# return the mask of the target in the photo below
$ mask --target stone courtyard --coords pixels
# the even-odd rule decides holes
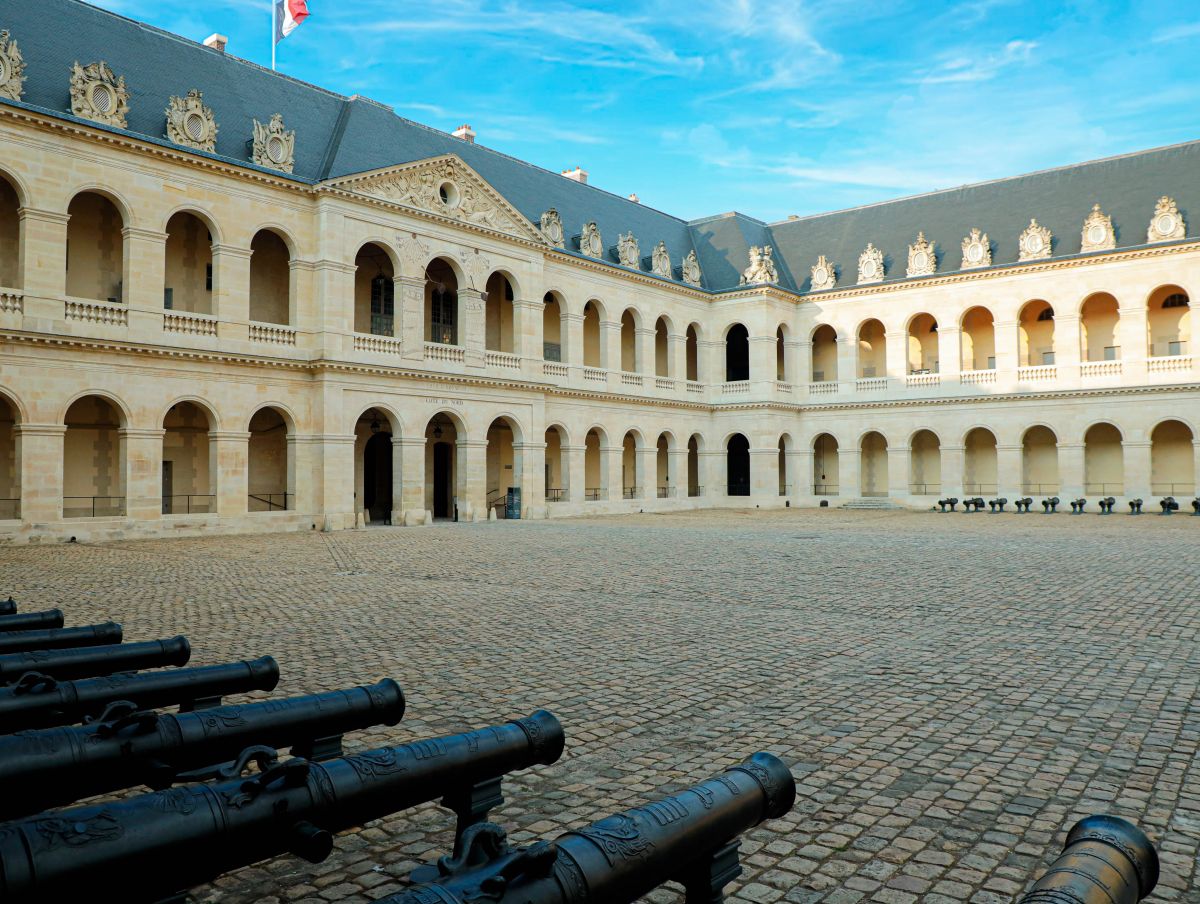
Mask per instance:
[[[347,746],[375,746],[492,724],[545,707],[562,719],[569,742],[563,759],[506,781],[507,804],[492,815],[519,841],[548,836],[701,780],[761,748],[787,759],[800,787],[794,812],[744,836],[744,874],[729,898],[749,902],[999,903],[1012,901],[1060,846],[1066,829],[1083,814],[1106,811],[1132,818],[1156,840],[1164,871],[1151,901],[1200,901],[1196,883],[1200,827],[1200,604],[1200,518],[954,515],[795,510],[731,511],[305,534],[16,547],[0,551],[0,595],[14,594],[24,610],[62,606],[71,625],[112,618],[124,624],[128,641],[189,634],[194,666],[270,653],[282,663],[280,694],[299,694],[395,677],[407,692],[408,715],[398,727],[357,734]],[[289,856],[229,875],[196,895],[204,901],[368,901],[399,888],[412,865],[449,850],[453,818],[431,804],[338,838],[334,855],[316,867]],[[667,888],[650,900],[680,900]]]

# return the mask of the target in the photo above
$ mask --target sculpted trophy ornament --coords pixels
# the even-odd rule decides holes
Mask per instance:
[[[76,116],[124,129],[127,124],[129,93],[123,76],[118,79],[103,60],[82,67],[78,62],[74,62],[70,84],[72,112]]]
[[[1022,233],[1019,239],[1019,261],[1028,261],[1048,258],[1051,254],[1052,244],[1052,234],[1049,229],[1038,224],[1036,219],[1031,219],[1030,224]]]
[[[1157,203],[1153,218],[1148,229],[1147,242],[1151,243],[1186,238],[1186,225],[1174,199],[1164,195]]]
[[[1115,234],[1110,216],[1103,214],[1099,204],[1096,203],[1084,222],[1081,240],[1081,252],[1085,253],[1099,251],[1115,249]]]
[[[599,229],[595,221],[584,224],[579,240],[579,251],[589,256],[599,258],[603,256],[604,247]]]
[[[992,257],[989,238],[986,233],[981,233],[980,229],[972,228],[970,235],[964,238],[962,244],[962,270],[992,266]]]
[[[937,268],[936,254],[934,244],[925,239],[923,232],[919,232],[917,241],[909,246],[908,253],[908,264],[906,276],[911,277],[934,275]]]
[[[550,244],[558,248],[564,248],[564,231],[561,218],[556,208],[550,208],[541,215],[540,228],[543,235]]]
[[[640,269],[640,251],[639,244],[633,233],[619,234],[617,249],[618,262],[625,267],[633,269]]]
[[[836,284],[836,268],[828,262],[825,255],[820,255],[817,264],[811,268],[811,290],[816,291],[822,291],[834,288]]]
[[[773,258],[773,248],[768,245],[763,247],[753,246],[748,250],[749,265],[743,273],[739,282],[740,285],[770,284],[777,284],[779,280],[778,273]]]
[[[684,260],[681,267],[681,275],[682,279],[686,284],[694,286],[700,286],[702,279],[702,273],[695,250],[693,248],[688,254]]]
[[[295,132],[285,130],[282,114],[276,113],[271,118],[270,122],[265,125],[256,120],[253,121],[253,136],[252,159],[255,164],[289,173],[293,171],[295,140]]]
[[[15,40],[10,39],[10,33],[4,29],[0,34],[0,96],[13,100],[20,100],[23,92],[24,73],[24,63],[22,55]]]
[[[171,97],[166,112],[167,125],[166,136],[173,143],[197,149],[211,152],[215,150],[215,142],[218,129],[212,109],[204,104],[202,93],[196,89],[190,89],[185,98]]]
[[[858,284],[878,283],[884,279],[884,263],[882,251],[869,242],[867,247],[860,256],[858,266]]]
[[[671,279],[672,275],[672,268],[669,253],[666,246],[665,241],[660,241],[655,247],[652,254],[652,271],[654,275],[667,279]]]

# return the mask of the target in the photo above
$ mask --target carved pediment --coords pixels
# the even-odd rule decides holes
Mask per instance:
[[[393,167],[329,180],[323,185],[434,214],[468,224],[543,245],[552,244],[546,236],[468,165],[455,155],[447,155]]]

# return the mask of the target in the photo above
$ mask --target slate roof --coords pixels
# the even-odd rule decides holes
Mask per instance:
[[[252,122],[282,112],[288,128],[297,130],[294,180],[306,184],[450,153],[460,156],[535,225],[550,206],[560,211],[569,244],[585,222],[595,219],[610,250],[621,233],[633,231],[646,258],[660,239],[666,242],[676,272],[689,250],[696,249],[707,290],[735,289],[751,245],[773,245],[782,288],[808,292],[810,268],[821,253],[838,266],[840,288],[857,282],[857,258],[869,240],[884,251],[888,282],[904,278],[908,247],[920,230],[938,245],[940,273],[959,269],[961,240],[974,227],[989,233],[995,266],[1017,261],[1016,241],[1032,216],[1055,233],[1054,257],[1079,253],[1081,222],[1096,201],[1113,218],[1119,248],[1143,245],[1156,200],[1163,195],[1174,196],[1188,224],[1188,237],[1197,235],[1188,210],[1191,204],[1200,218],[1200,141],[773,224],[734,213],[689,222],[406,119],[367,98],[347,98],[77,0],[0,0],[0,29],[10,30],[25,58],[25,92],[20,104],[70,120],[69,78],[72,64],[106,60],[131,91],[128,134],[165,145],[165,111],[170,98],[200,88],[219,125],[215,156],[248,167]]]

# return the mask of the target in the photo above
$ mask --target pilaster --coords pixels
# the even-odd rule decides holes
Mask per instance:
[[[62,520],[64,444],[67,427],[62,424],[17,424],[13,430],[15,435],[17,465],[20,481],[21,519],[31,523],[42,523]]]
[[[780,497],[778,457],[779,453],[778,447],[750,449],[750,488],[752,497],[764,501],[770,500],[772,504]]]
[[[1084,444],[1080,443],[1072,443],[1059,441],[1058,446],[1061,498],[1066,500],[1082,497],[1084,492],[1085,470]]]
[[[66,284],[65,253],[69,214],[26,207],[19,210],[20,232],[19,268],[21,284],[25,294],[58,299],[65,297]]]
[[[415,525],[424,524],[426,515],[425,498],[426,487],[425,470],[426,439],[422,437],[393,438],[394,462],[397,457],[400,461],[401,482],[394,484],[394,498],[396,494],[395,488],[399,486],[400,517],[393,516],[393,524]]]
[[[406,276],[395,279],[399,336],[401,340],[402,354],[406,360],[421,361],[424,357],[424,337],[426,333],[424,314],[425,280],[423,276]]]
[[[909,481],[911,454],[911,448],[905,444],[889,444],[887,451],[888,475],[888,495],[894,497],[910,495]],[[891,345],[889,340],[889,355]]]
[[[135,520],[154,520],[162,517],[162,447],[165,430],[161,428],[138,429],[122,428],[118,432],[123,451],[125,474],[124,486],[126,501],[126,515]]]
[[[951,497],[964,498],[963,484],[965,469],[965,447],[960,444],[942,444],[941,449],[941,492],[943,497]],[[949,359],[943,358],[943,363]]]
[[[513,444],[514,460],[514,470],[518,472],[522,495],[522,518],[544,518],[546,502],[545,468],[546,442],[527,442]]]
[[[244,515],[248,511],[247,499],[248,445],[251,434],[247,431],[209,431],[210,453],[210,474],[211,490],[216,496],[216,512],[221,517]]]
[[[459,474],[458,487],[461,494],[459,498],[459,520],[474,521],[487,520],[486,452],[487,440],[460,440],[456,442],[458,454]]]
[[[462,313],[462,331],[460,339],[465,351],[465,363],[468,368],[482,368],[485,363],[485,343],[486,333],[485,304],[481,292],[473,289],[460,289],[458,294],[459,308]]]
[[[250,270],[252,250],[227,244],[213,244],[212,249],[213,283],[213,313],[218,319],[218,334],[222,339],[248,340]]]
[[[1020,444],[997,444],[997,496],[1007,498],[1011,500],[1022,496],[1022,472],[1024,447]]]
[[[1152,484],[1152,443],[1148,440],[1133,441],[1125,440],[1122,445],[1124,472],[1123,481],[1124,496],[1148,500],[1154,495]],[[1181,500],[1181,511],[1186,509]],[[1174,495],[1169,493],[1157,495]],[[1100,495],[1110,495],[1108,492]]]

